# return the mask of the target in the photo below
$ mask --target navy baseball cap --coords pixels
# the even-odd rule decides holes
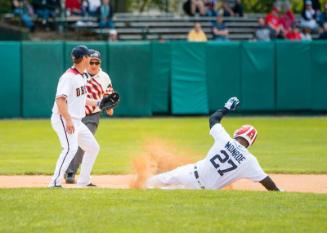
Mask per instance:
[[[99,51],[92,49],[88,50],[90,51],[90,58],[92,59],[96,59],[101,61],[101,53]]]
[[[81,58],[85,56],[90,56],[91,52],[90,51],[87,47],[83,45],[79,45],[79,46],[74,47],[71,53],[71,55],[73,59],[73,60]]]

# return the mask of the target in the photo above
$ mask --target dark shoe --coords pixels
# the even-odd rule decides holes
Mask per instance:
[[[75,184],[76,183],[75,178],[75,174],[73,173],[68,173],[66,174],[65,175],[65,180],[67,184]]]
[[[57,186],[51,186],[48,188],[64,188],[60,185],[55,185]]]
[[[86,186],[88,187],[96,187],[96,185],[92,183],[91,183]]]

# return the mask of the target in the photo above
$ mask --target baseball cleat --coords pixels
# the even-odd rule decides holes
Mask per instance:
[[[91,183],[86,186],[88,187],[96,187],[96,185],[92,183]]]

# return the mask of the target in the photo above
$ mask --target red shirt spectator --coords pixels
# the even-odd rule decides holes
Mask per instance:
[[[265,22],[266,20],[266,25],[270,26],[269,27],[277,32],[280,30],[280,25],[281,27],[280,20],[278,15],[278,11],[275,7],[266,17]]]
[[[291,10],[289,10],[283,14],[280,18],[280,23],[286,31],[290,30],[291,29],[291,25],[295,22],[295,17]]]
[[[70,11],[72,13],[79,13],[81,8],[81,5],[80,0],[66,0],[66,9]]]
[[[296,23],[294,23],[291,25],[291,29],[286,33],[285,37],[290,40],[300,40],[302,39],[301,34],[296,26]]]

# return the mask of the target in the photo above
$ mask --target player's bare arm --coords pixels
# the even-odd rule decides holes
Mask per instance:
[[[272,179],[268,176],[267,177],[260,181],[260,182],[267,190],[272,191],[281,191],[276,185]]]
[[[66,123],[66,132],[69,134],[73,134],[75,130],[72,120],[72,119],[68,111],[68,105],[67,107],[66,97],[62,96],[56,98],[56,103],[58,107],[59,114],[65,119]]]

